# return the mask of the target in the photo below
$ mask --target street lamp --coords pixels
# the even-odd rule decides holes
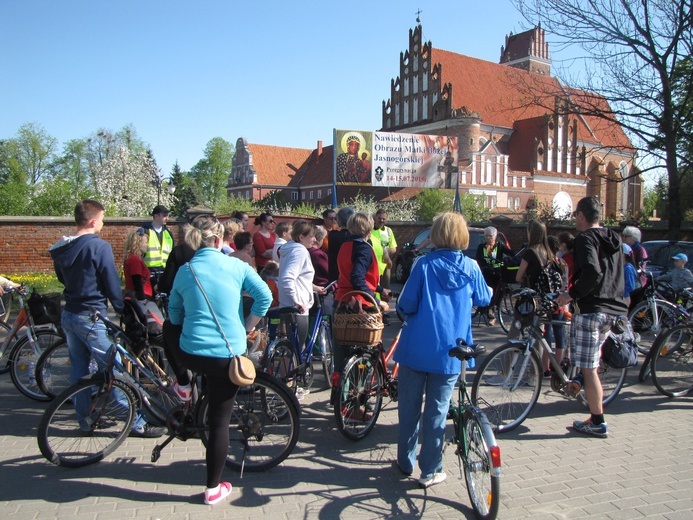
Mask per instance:
[[[160,199],[163,181],[159,175],[155,175],[155,182],[157,189],[157,205],[160,205],[161,201]],[[171,195],[173,195],[177,187],[170,182],[166,185],[166,191]]]

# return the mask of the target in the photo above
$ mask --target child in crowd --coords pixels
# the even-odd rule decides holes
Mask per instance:
[[[627,244],[623,242],[622,246],[624,257],[624,299],[629,306],[631,302],[631,292],[635,289],[637,274],[633,259],[632,248]]]
[[[272,254],[273,261],[278,263],[280,260],[280,255],[279,251],[280,247],[288,241],[292,237],[290,236],[291,230],[291,224],[287,222],[281,222],[276,225],[275,232],[277,236],[273,249]]]
[[[657,277],[657,281],[668,282],[676,293],[677,293],[686,288],[693,286],[693,273],[688,269],[684,267],[688,261],[688,256],[682,253],[678,253],[671,258],[674,260],[674,269],[667,274]]]

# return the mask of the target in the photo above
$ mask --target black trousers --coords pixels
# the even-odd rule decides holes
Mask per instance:
[[[207,388],[209,432],[209,441],[206,454],[207,476],[207,488],[214,488],[220,483],[228,452],[229,444],[229,426],[233,407],[239,387],[231,382],[228,375],[230,358],[216,358],[192,355],[180,349],[180,334],[183,327],[171,324],[167,319],[164,323],[163,332],[164,348],[170,364],[176,375],[179,384],[189,384],[190,381],[186,369],[206,376]]]

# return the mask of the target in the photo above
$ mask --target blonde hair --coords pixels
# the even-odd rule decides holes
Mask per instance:
[[[436,248],[447,248],[457,250],[466,250],[469,245],[469,234],[466,221],[461,214],[453,212],[445,212],[438,215],[434,218],[429,237]]]
[[[193,220],[191,224],[185,227],[184,236],[184,240],[193,250],[197,250],[203,247],[214,247],[215,238],[222,239],[224,234],[224,227],[215,217],[208,215],[200,215]]]
[[[237,232],[241,231],[241,225],[237,220],[233,219],[228,219],[224,224],[224,232],[223,237],[225,241],[229,242],[233,242],[233,238]]]
[[[299,242],[301,236],[315,236],[315,228],[309,221],[301,219],[294,221],[291,230],[291,237],[295,242]]]
[[[142,237],[147,235],[140,234],[137,230],[129,232],[127,236],[125,241],[124,252],[124,260],[127,260],[128,257],[134,254],[141,256],[141,252],[140,247]]]
[[[354,235],[359,236],[366,239],[372,232],[374,225],[373,218],[369,215],[360,212],[352,215],[349,219],[347,225],[348,232]]]

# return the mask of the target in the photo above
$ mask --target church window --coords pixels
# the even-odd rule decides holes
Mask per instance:
[[[417,94],[418,92],[418,77],[419,76],[415,75],[412,80],[412,92],[413,94]]]
[[[404,101],[403,106],[403,124],[405,124],[405,125],[409,123],[409,103],[408,101]]]
[[[422,89],[424,92],[428,90],[428,74],[429,73],[425,72],[423,74],[423,82]]]
[[[412,121],[414,122],[418,121],[418,98],[414,98],[413,101],[413,106]]]
[[[404,83],[404,96],[408,96],[409,94],[409,78],[405,78]]]

